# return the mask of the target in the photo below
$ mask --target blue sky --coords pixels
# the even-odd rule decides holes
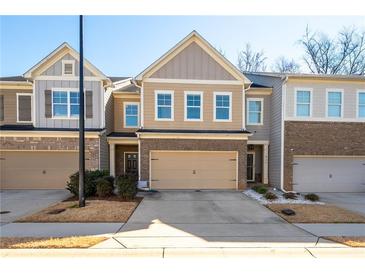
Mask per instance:
[[[301,61],[303,51],[297,42],[303,34],[307,24],[311,29],[325,32],[330,35],[334,35],[344,26],[355,26],[365,31],[365,17],[326,17],[310,16],[306,17],[264,16],[85,16],[84,33],[85,57],[106,74],[110,76],[135,76],[159,57],[194,29],[204,36],[212,45],[223,50],[226,56],[232,63],[236,64],[237,53],[248,41],[256,51],[263,49],[270,64],[281,55]],[[0,16],[0,72],[0,76],[20,75],[66,40],[77,50],[78,46],[78,16]]]

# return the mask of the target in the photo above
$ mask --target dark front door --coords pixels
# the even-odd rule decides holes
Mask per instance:
[[[132,174],[137,175],[138,173],[138,153],[125,153],[125,173],[128,174]]]

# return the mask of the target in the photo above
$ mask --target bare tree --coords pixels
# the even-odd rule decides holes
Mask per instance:
[[[290,60],[284,57],[284,56],[280,56],[275,62],[272,68],[272,69],[274,72],[287,73],[298,73],[300,70],[300,65],[292,59]]]
[[[245,49],[240,51],[238,55],[237,65],[240,71],[245,72],[253,72],[266,71],[266,62],[267,58],[265,56],[263,51],[257,52],[253,51],[249,43],[247,43]]]
[[[304,47],[305,51],[304,60],[309,69],[312,73],[337,74],[355,74],[364,75],[365,71],[365,32],[359,32],[354,28],[345,28],[340,32],[339,32],[337,37],[333,39],[322,33],[311,32],[307,26],[305,34],[299,42]]]

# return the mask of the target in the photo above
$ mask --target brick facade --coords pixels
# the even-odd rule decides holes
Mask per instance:
[[[238,183],[239,189],[244,189],[246,186],[246,172],[247,150],[247,141],[243,140],[201,140],[179,139],[141,139],[140,146],[141,180],[149,180],[150,159],[149,158],[150,150],[167,150],[200,151],[238,151],[239,158],[238,165]]]
[[[65,150],[78,150],[79,146],[79,138],[53,137],[0,137],[0,145],[2,150],[30,150],[35,151],[40,150],[44,151]],[[89,153],[85,155],[88,160],[88,164],[90,168],[95,169],[99,168],[99,138],[86,138],[85,145],[86,150]]]
[[[364,123],[352,122],[318,122],[296,121],[285,121],[284,157],[284,186],[285,190],[292,190],[293,172],[292,164],[294,155],[339,155],[348,156],[352,155],[361,156],[365,155],[365,127]]]

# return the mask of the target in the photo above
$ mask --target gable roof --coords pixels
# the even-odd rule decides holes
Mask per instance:
[[[179,53],[193,42],[198,43],[203,49],[206,52],[216,61],[226,69],[233,76],[238,80],[240,80],[244,83],[251,83],[251,81],[243,74],[227,59],[220,53],[206,40],[195,30],[188,35],[184,38],[172,48],[158,59],[139,74],[134,78],[137,80],[141,80],[145,77],[149,77],[151,75],[169,61]]]
[[[68,53],[74,58],[78,61],[79,61],[79,53],[66,42],[64,42],[49,54],[23,74],[23,77],[28,78],[32,78],[34,72],[38,71],[39,69],[41,73],[42,72],[48,68],[49,66],[53,64],[52,62],[55,57],[59,57],[55,60],[57,61],[58,60]],[[93,65],[86,59],[84,57],[84,66],[91,71],[91,72],[100,77],[104,80],[106,80],[110,81],[108,77],[105,75],[97,68]],[[58,53],[61,53],[60,57],[57,56]],[[46,64],[48,63],[52,63],[48,66]],[[62,51],[66,52],[62,54],[61,55]],[[41,69],[43,65],[44,67],[45,68]]]

